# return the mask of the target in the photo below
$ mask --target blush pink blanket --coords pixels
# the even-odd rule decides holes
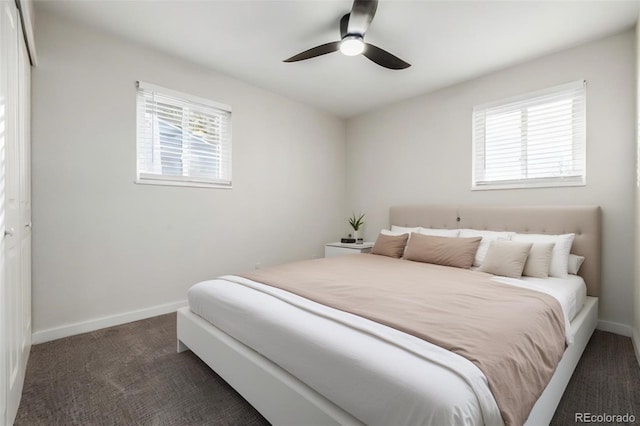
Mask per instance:
[[[472,362],[484,373],[506,425],[522,425],[552,376],[565,348],[565,334],[562,308],[554,298],[546,294],[491,281],[489,274],[462,269],[409,261],[368,254],[362,254],[290,263],[239,275],[284,290],[337,309],[358,315],[418,337],[465,357]]]

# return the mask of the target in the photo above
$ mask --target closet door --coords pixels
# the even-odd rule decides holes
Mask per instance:
[[[30,70],[17,9],[13,1],[1,0],[0,5],[2,9],[0,42],[2,62],[0,69],[2,76],[3,109],[0,113],[0,131],[4,134],[0,148],[0,236],[3,240],[0,244],[0,282],[2,286],[0,312],[3,337],[0,344],[4,359],[0,359],[3,365],[3,399],[5,413],[1,419],[3,424],[12,424],[17,412],[23,385],[31,339],[30,248],[31,231],[30,218],[29,118],[29,102]]]
[[[0,5],[0,425],[9,425],[7,409],[8,368],[8,353],[9,345],[8,341],[9,327],[6,323],[7,293],[5,274],[5,244],[4,240],[5,226],[5,217],[4,213],[6,181],[6,157],[7,125],[8,95],[7,91],[8,85],[8,77],[7,73],[9,57],[7,53],[9,48],[8,37],[9,28],[7,13],[9,8],[3,1]]]
[[[4,154],[5,160],[4,174],[5,180],[5,199],[4,208],[5,230],[4,234],[5,266],[5,304],[4,308],[5,318],[7,353],[7,413],[9,425],[13,421],[19,402],[22,380],[20,372],[21,345],[20,336],[22,328],[21,319],[22,302],[20,286],[18,240],[18,208],[17,204],[18,186],[15,177],[19,172],[18,139],[18,105],[17,101],[19,90],[18,75],[18,43],[17,32],[18,24],[15,4],[10,1],[2,3],[4,7],[3,18],[5,22],[3,38],[5,44],[3,55],[7,60],[5,70],[7,81],[6,91],[5,130],[6,137]]]

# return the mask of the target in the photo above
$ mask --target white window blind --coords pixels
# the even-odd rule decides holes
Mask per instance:
[[[137,177],[139,183],[156,183],[160,184],[231,187],[231,107],[182,93],[138,81],[137,98]]]
[[[473,109],[473,189],[484,189],[584,185],[586,181],[586,160],[585,81],[578,81],[514,98],[478,106]]]

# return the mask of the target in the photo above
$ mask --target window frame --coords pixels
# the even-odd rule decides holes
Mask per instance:
[[[479,190],[513,189],[530,188],[563,187],[585,186],[587,173],[586,166],[586,80],[580,80],[501,100],[474,106],[472,114],[472,175],[471,190]],[[575,164],[573,170],[582,173],[577,175],[549,177],[528,177],[517,179],[508,179],[491,181],[479,179],[484,176],[486,169],[478,166],[486,160],[486,114],[488,110],[500,107],[507,107],[514,104],[522,104],[520,111],[524,111],[529,108],[554,101],[540,102],[543,98],[554,95],[562,95],[565,91],[572,102],[582,102],[580,110],[572,115],[578,117],[572,121],[572,127],[579,121],[580,129],[572,135],[572,150]],[[525,153],[529,147],[525,136],[526,131],[520,128],[522,149]],[[571,91],[579,91],[579,96],[569,96]],[[477,135],[479,128],[485,132],[482,136]],[[527,156],[525,162],[528,166],[530,158],[526,152]],[[483,120],[483,124],[479,127],[478,120]],[[479,118],[477,114],[485,114]]]
[[[134,182],[138,184],[144,184],[170,186],[178,186],[225,189],[232,189],[232,108],[228,105],[145,82],[137,80],[136,85],[136,178]],[[140,130],[144,117],[141,117],[139,99],[140,91],[152,92],[164,96],[172,98],[184,103],[190,104],[197,109],[214,109],[228,114],[226,134],[228,140],[220,142],[227,145],[228,159],[224,167],[228,168],[229,179],[221,180],[190,176],[183,176],[149,173],[141,171],[141,162],[140,158],[142,145]]]

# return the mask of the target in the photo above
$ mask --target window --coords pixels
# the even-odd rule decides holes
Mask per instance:
[[[473,176],[472,189],[485,189],[585,185],[586,151],[585,108],[585,81],[579,81],[511,99],[491,103],[475,107],[473,111]]]
[[[211,101],[180,93],[138,81],[137,100],[137,182],[171,185],[222,187],[231,188],[231,108]]]

